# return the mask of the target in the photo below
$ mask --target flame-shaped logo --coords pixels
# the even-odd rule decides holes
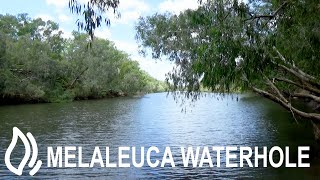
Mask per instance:
[[[32,156],[30,161],[28,165],[31,169],[33,166],[33,169],[28,173],[32,176],[39,170],[42,164],[42,160],[38,160],[37,162],[38,150],[37,144],[33,136],[29,131],[27,134],[27,138],[17,127],[13,127],[13,135],[12,140],[5,154],[5,163],[7,167],[9,170],[17,175],[21,176],[24,168],[28,161],[31,154],[31,149],[30,144],[31,142],[32,150]],[[13,167],[10,160],[10,156],[13,150],[16,145],[18,138],[18,137],[21,139],[25,147],[25,154],[21,162],[18,167],[18,168]]]

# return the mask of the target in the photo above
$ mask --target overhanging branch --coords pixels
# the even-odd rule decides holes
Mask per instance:
[[[320,114],[312,113],[307,113],[297,109],[290,104],[292,103],[287,103],[285,102],[275,95],[266,91],[259,89],[255,87],[252,87],[253,91],[275,102],[279,104],[288,110],[289,110],[300,116],[304,118],[315,120],[319,122],[320,122]]]
[[[273,48],[278,55],[279,57],[284,63],[285,64],[289,66],[299,74],[300,74],[300,76],[304,78],[307,81],[317,80],[316,79],[315,77],[308,74],[304,72],[300,69],[297,67],[296,67],[294,63],[292,64],[288,62],[282,54],[278,51],[276,47],[273,47]]]
[[[284,78],[275,78],[275,80],[285,82],[289,84],[295,85],[296,86],[302,89],[304,89],[310,91],[310,92],[315,94],[320,95],[320,90],[316,88],[310,86],[306,84],[298,83],[288,79]]]
[[[270,86],[277,94],[280,99],[286,103],[290,103],[288,101],[283,95],[280,91],[275,85],[274,83],[270,81],[270,80],[266,75],[262,74],[263,76],[266,80],[268,85],[270,85]]]
[[[304,98],[308,98],[313,100],[319,103],[320,103],[320,97],[307,93],[295,93],[291,95],[294,97]]]

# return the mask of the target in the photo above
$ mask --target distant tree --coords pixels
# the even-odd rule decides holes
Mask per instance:
[[[64,39],[57,23],[50,21],[45,22],[41,19],[31,19],[25,14],[21,14],[17,16],[5,15],[0,15],[0,104],[4,103],[35,102],[56,102],[76,99],[99,98],[109,96],[111,91],[113,96],[118,93],[131,94],[157,91],[162,87],[152,88],[159,82],[141,70],[137,62],[131,60],[127,54],[117,49],[111,41],[97,38],[90,48],[86,48],[91,37],[87,34],[83,34],[78,32],[73,32],[74,38]]]

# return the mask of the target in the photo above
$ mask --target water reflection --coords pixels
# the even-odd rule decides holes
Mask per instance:
[[[84,101],[61,104],[49,104],[6,106],[0,107],[0,173],[2,178],[8,178],[12,176],[3,163],[4,153],[11,140],[12,132],[12,127],[17,126],[25,133],[29,131],[35,136],[39,149],[39,158],[45,162],[36,177],[57,179],[90,178],[96,178],[100,179],[111,178],[123,179],[144,178],[150,179],[169,178],[183,179],[190,178],[194,179],[201,178],[231,178],[235,177],[246,178],[255,178],[264,177],[268,178],[295,177],[314,177],[320,174],[310,169],[292,169],[282,168],[278,169],[266,168],[222,168],[211,168],[207,167],[201,168],[184,168],[181,159],[180,146],[251,146],[286,146],[309,145],[313,143],[310,127],[304,124],[297,126],[289,113],[273,103],[258,97],[249,95],[239,95],[239,102],[227,97],[222,100],[209,96],[203,98],[187,109],[186,113],[181,113],[181,108],[170,96],[166,99],[166,93],[147,95],[141,98],[123,98],[92,101]],[[111,151],[111,161],[116,161],[117,153],[117,147],[122,146],[150,147],[155,146],[163,150],[167,145],[172,148],[177,167],[157,168],[153,169],[148,167],[138,168],[88,168],[58,169],[46,168],[47,146],[65,146],[63,145],[82,146],[83,150],[84,161],[89,163],[95,146],[105,147],[110,145]],[[18,162],[23,155],[23,146],[19,146],[15,151],[14,161]],[[162,158],[162,154],[152,158]],[[29,177],[25,171],[23,178]],[[311,166],[317,167],[317,164]],[[221,159],[224,164],[225,160]]]

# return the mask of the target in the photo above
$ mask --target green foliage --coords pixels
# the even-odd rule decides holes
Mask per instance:
[[[239,34],[243,33],[242,26],[239,20],[242,15],[239,9],[243,4],[239,6],[232,1],[215,1],[200,7],[197,11],[187,10],[179,15],[165,14],[164,15],[158,14],[145,18],[141,18],[137,26],[137,38],[143,48],[151,48],[152,54],[154,58],[159,58],[164,55],[176,63],[177,67],[168,77],[168,82],[172,83],[172,89],[190,92],[200,91],[201,84],[215,91],[229,91],[239,78],[239,75],[236,71],[237,68],[235,59],[242,54],[241,46],[247,40]]]
[[[292,74],[279,69],[278,64],[283,64],[275,50],[274,46],[291,63],[318,78],[320,66],[319,60],[320,56],[319,46],[320,38],[319,32],[320,22],[320,4],[316,1],[300,1],[296,0],[288,1],[274,1],[254,0],[247,4],[241,3],[236,0],[225,0],[221,1],[208,1],[195,10],[188,10],[178,15],[168,14],[155,14],[151,16],[142,17],[136,27],[137,33],[136,37],[142,48],[142,53],[150,48],[154,58],[166,57],[177,64],[177,68],[169,74],[168,81],[173,91],[180,90],[190,93],[199,92],[201,85],[214,91],[227,92],[238,90],[245,90],[253,86],[266,87],[264,78],[262,74],[272,78],[281,77],[293,78]],[[292,85],[288,84],[281,89],[285,89]]]
[[[251,90],[266,97],[282,106],[293,113],[305,118],[319,121],[320,99],[320,65],[319,61],[320,57],[320,5],[319,1],[297,0],[249,0],[248,5],[235,0],[224,0],[220,1],[210,0],[203,3],[197,10],[188,10],[178,15],[166,14],[156,14],[152,16],[141,18],[136,27],[137,33],[137,39],[143,50],[150,49],[154,58],[167,57],[176,64],[176,69],[169,74],[167,81],[175,95],[180,95],[197,100],[203,87],[216,92],[229,92]],[[303,110],[294,103],[296,99],[312,101],[315,106],[310,113]]]
[[[55,102],[68,101],[76,99],[100,98],[110,96],[116,96],[130,94],[155,92],[163,89],[154,86],[159,82],[140,69],[138,63],[131,60],[127,54],[118,50],[111,41],[100,39],[96,39],[91,48],[87,46],[90,39],[89,35],[73,32],[73,39],[63,39],[61,36],[62,32],[58,30],[59,28],[57,24],[51,21],[44,22],[40,19],[31,19],[25,14],[16,16],[6,15],[0,15],[0,94],[2,102],[10,103],[10,101],[25,102]]]
[[[112,9],[115,14],[117,10],[120,3],[119,0],[91,0],[86,3],[83,4],[77,0],[69,0],[69,9],[70,9],[72,13],[82,16],[83,20],[78,19],[77,22],[78,29],[85,30],[90,36],[92,40],[94,37],[94,32],[96,28],[99,28],[104,22],[106,25],[110,25],[110,18],[107,17],[103,14],[105,13],[110,9]]]

